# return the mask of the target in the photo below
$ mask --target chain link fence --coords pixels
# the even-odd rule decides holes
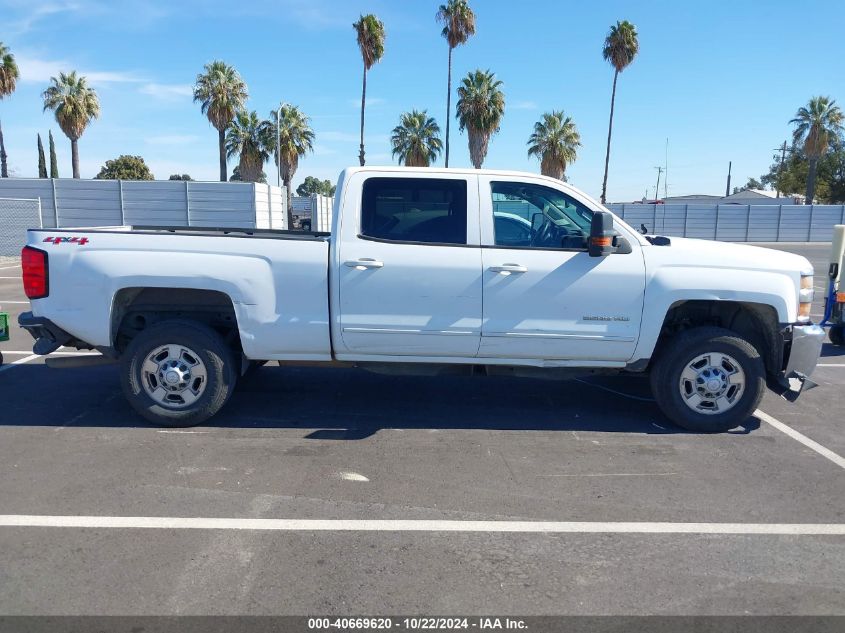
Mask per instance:
[[[7,257],[19,256],[22,247],[26,244],[26,229],[41,227],[41,204],[40,199],[28,199],[0,198],[0,256]]]

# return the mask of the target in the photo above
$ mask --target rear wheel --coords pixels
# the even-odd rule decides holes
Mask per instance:
[[[209,327],[193,321],[173,320],[158,323],[140,332],[131,342],[123,355],[121,376],[124,393],[135,410],[151,422],[165,426],[180,427],[196,425],[215,415],[229,398],[235,385],[236,375],[231,352],[217,333]]]
[[[836,325],[830,327],[828,334],[830,340],[833,345],[837,346],[841,346],[845,345],[845,326],[840,325]]]
[[[731,429],[745,422],[757,408],[765,388],[765,367],[759,352],[748,342],[732,331],[714,327],[701,327],[686,331],[671,340],[655,361],[651,374],[652,391],[659,407],[671,421],[685,429],[700,432],[719,432]]]

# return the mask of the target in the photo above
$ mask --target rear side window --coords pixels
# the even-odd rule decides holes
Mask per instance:
[[[362,198],[362,236],[392,241],[449,244],[467,244],[467,184],[465,180],[457,179],[370,178],[364,182]]]

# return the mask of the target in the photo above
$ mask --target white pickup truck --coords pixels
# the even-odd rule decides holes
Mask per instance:
[[[809,317],[813,293],[813,266],[801,256],[743,245],[641,235],[589,197],[560,181],[524,172],[368,167],[345,169],[338,183],[331,234],[242,229],[123,227],[30,230],[22,256],[24,286],[33,308],[18,320],[36,339],[34,352],[45,355],[63,346],[97,350],[119,364],[125,394],[135,410],[153,422],[174,426],[196,425],[225,406],[239,378],[250,368],[267,361],[349,366],[405,373],[465,372],[560,378],[597,372],[648,372],[658,407],[676,424],[695,431],[722,431],[743,423],[755,410],[767,386],[790,398],[797,397],[818,362],[824,333]]]

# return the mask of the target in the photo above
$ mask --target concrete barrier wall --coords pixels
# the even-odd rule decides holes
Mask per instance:
[[[644,223],[649,233],[671,236],[746,242],[825,242],[831,240],[834,224],[845,224],[845,205],[743,205],[671,204],[667,205],[629,204],[612,204],[607,207],[637,230]]]

